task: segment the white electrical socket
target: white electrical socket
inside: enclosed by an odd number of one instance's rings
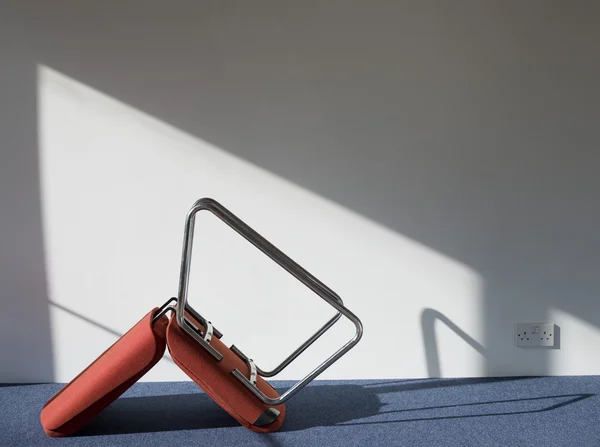
[[[515,343],[517,347],[524,348],[555,348],[555,338],[556,326],[551,323],[517,323],[515,326]]]

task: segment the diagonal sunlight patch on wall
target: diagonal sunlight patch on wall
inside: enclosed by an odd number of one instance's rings
[[[38,85],[43,212],[50,300],[71,312],[52,309],[51,319],[57,381],[68,381],[115,340],[115,336],[74,317],[76,313],[122,334],[147,312],[176,293],[184,215],[194,201],[203,196],[214,197],[337,292],[364,323],[365,335],[360,344],[320,378],[379,378],[422,377],[428,374],[420,321],[421,309],[430,308],[441,312],[476,339],[481,339],[482,281],[475,271],[456,261],[198,139],[49,68],[40,65]],[[214,218],[204,215],[198,220],[190,302],[225,334],[224,341],[238,345],[261,366],[272,367],[333,314],[328,306]],[[455,337],[440,341],[439,358],[445,376],[478,376],[484,373],[482,356]],[[339,325],[277,378],[301,378],[352,334],[351,325]],[[162,362],[146,376],[146,380],[182,380],[185,376],[168,362]]]

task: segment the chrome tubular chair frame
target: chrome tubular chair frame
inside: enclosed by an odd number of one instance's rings
[[[203,198],[195,203],[186,216],[178,294],[175,307],[171,305],[174,299],[169,300],[157,313],[155,319],[169,310],[175,311],[177,324],[204,348],[219,362],[223,356],[210,343],[210,336],[214,335],[220,338],[222,334],[188,304],[188,289],[196,214],[202,210],[208,210],[287,271],[339,312],[291,354],[278,366],[271,371],[265,371],[259,368],[235,346],[231,346],[232,351],[240,357],[262,377],[271,377],[279,373],[335,324],[342,315],[352,322],[356,329],[354,336],[333,354],[304,378],[289,388],[278,398],[274,399],[267,396],[256,386],[253,377],[249,378],[236,369],[231,373],[260,400],[269,405],[276,406],[288,400],[358,343],[362,336],[363,330],[362,324],[357,316],[345,307],[340,297],[334,292],[215,200],[208,198]],[[185,315],[186,311],[208,328],[204,335]]]

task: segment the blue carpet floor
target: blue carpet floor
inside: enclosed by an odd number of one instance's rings
[[[280,432],[266,435],[253,433],[241,427],[191,382],[161,383],[138,383],[102,413],[83,431],[75,437],[55,439],[46,437],[38,421],[41,406],[62,386],[57,384],[27,385],[0,385],[0,446],[232,446],[445,446],[600,446],[600,376],[566,377],[479,379],[428,379],[424,380],[315,382],[289,401],[286,420]],[[286,389],[288,382],[273,382],[277,388]]]

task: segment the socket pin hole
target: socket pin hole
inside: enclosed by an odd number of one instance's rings
[[[526,339],[529,340],[529,338]]]

